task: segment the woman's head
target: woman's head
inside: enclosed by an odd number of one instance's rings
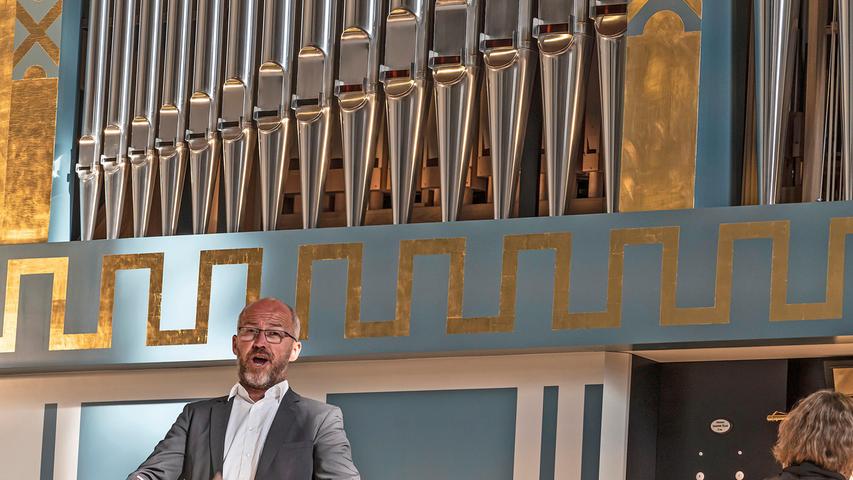
[[[775,458],[784,467],[805,462],[811,462],[828,470],[840,473],[847,477],[853,474],[853,400],[845,395],[840,393],[824,390],[812,394],[798,402],[794,408],[780,425],[778,439],[773,451]]]

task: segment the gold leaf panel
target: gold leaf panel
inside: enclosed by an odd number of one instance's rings
[[[684,32],[684,26],[679,16],[672,11],[660,11],[646,23],[644,35],[628,37],[625,91],[624,129],[621,174],[620,207],[622,211],[640,211],[693,208],[694,196],[698,111],[700,54],[701,32]]]

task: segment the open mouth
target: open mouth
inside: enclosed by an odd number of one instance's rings
[[[250,360],[252,365],[256,366],[257,367],[262,367],[269,363],[270,361],[267,357],[258,355],[254,355],[256,356],[252,356]]]

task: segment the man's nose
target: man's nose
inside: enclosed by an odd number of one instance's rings
[[[265,333],[262,331],[255,336],[253,343],[253,347],[263,347],[268,348],[269,346],[269,342],[267,341]]]

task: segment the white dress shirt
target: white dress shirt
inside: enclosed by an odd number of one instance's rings
[[[254,480],[262,448],[281,401],[289,388],[289,383],[285,380],[268,389],[263,397],[256,402],[252,401],[244,387],[238,383],[233,386],[229,394],[229,401],[233,398],[233,402],[226,431],[225,438],[223,473],[223,480]]]

